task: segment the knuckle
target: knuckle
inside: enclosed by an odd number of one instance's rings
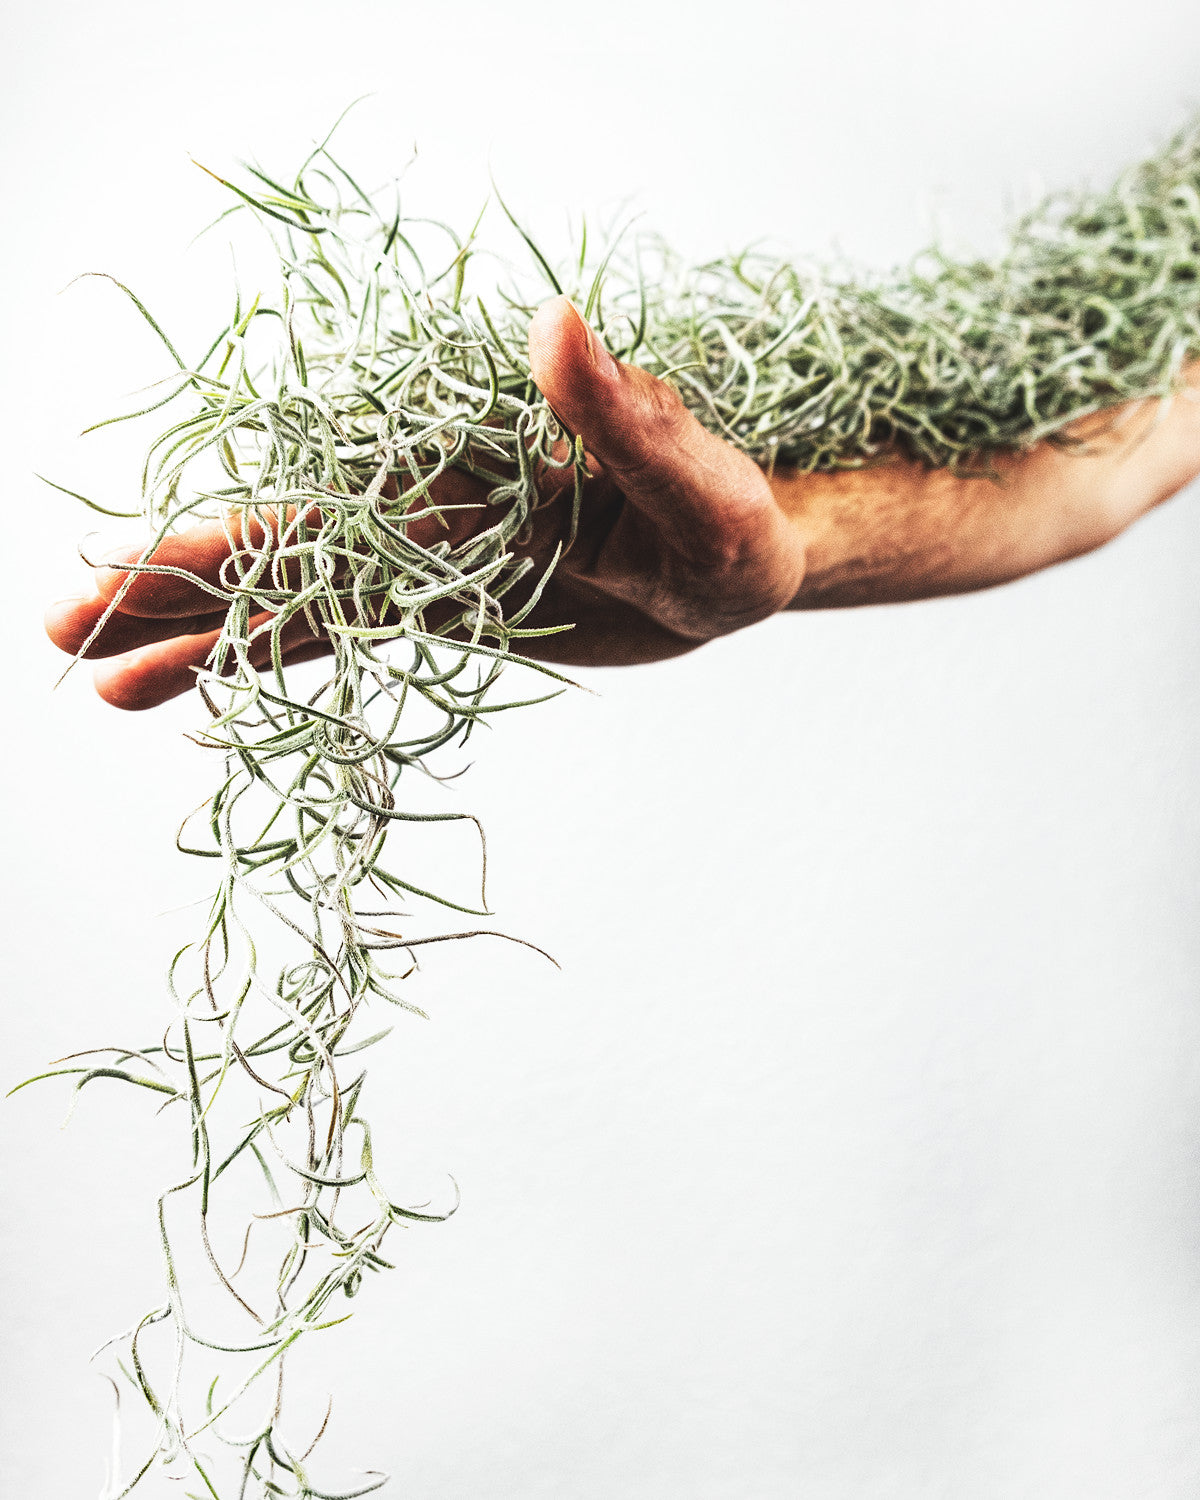
[[[674,436],[690,421],[690,414],[679,392],[666,382],[650,377],[642,384],[642,398],[646,412],[647,424],[657,429],[661,435]]]
[[[670,459],[684,443],[689,424],[693,420],[677,391],[639,370],[633,370],[632,374],[636,381],[636,400],[632,407],[632,420],[625,423],[620,435],[621,454],[618,466],[624,483],[653,490],[665,483],[671,471]]]

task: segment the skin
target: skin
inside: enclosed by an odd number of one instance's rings
[[[672,389],[645,372],[613,361],[566,298],[554,298],[540,309],[530,330],[530,358],[536,382],[569,431],[582,435],[590,466],[578,541],[557,570],[530,623],[576,623],[572,631],[531,641],[532,654],[568,665],[623,665],[669,658],[782,611],[900,602],[993,587],[1101,547],[1200,473],[1200,365],[1189,368],[1182,393],[1170,403],[1137,402],[1075,427],[1070,447],[1043,445],[995,460],[992,477],[966,477],[904,461],[834,474],[763,473],[750,459],[699,425]],[[91,648],[97,692],[112,706],[135,710],[152,707],[190,688],[219,632],[220,615],[209,612],[211,597],[175,577],[141,575]],[[143,549],[131,544],[96,567],[94,593],[52,605],[45,619],[48,636],[64,652],[76,653],[125,579],[120,564],[135,561]],[[215,582],[229,550],[220,525],[203,524],[162,544],[151,561],[179,567]],[[562,528],[561,505],[540,511],[529,551],[546,558]],[[290,662],[320,655],[330,648],[298,619],[285,656]],[[441,504],[473,505],[481,495],[471,478],[453,474],[438,497]],[[469,509],[453,513],[460,537],[474,524]]]

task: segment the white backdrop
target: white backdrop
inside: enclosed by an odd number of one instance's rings
[[[1200,1491],[1200,656],[1200,497],[1193,491],[1099,555],[987,596],[882,610],[782,618],[667,666],[589,674],[594,690],[504,721],[479,752],[468,799],[489,827],[499,920],[556,953],[563,973],[498,944],[437,951],[419,996],[433,1019],[402,1024],[373,1074],[382,1130],[415,1182],[460,1181],[465,1205],[451,1223],[396,1238],[399,1267],[304,1377],[339,1392],[328,1456],[392,1469],[405,1500],[1189,1500]],[[1200,12],[1192,0],[794,4],[346,3],[42,3],[3,20],[6,497],[9,514],[4,1079],[80,1045],[153,1034],[165,1010],[160,974],[181,918],[155,915],[204,889],[170,844],[174,822],[203,796],[212,768],[182,740],[193,704],[127,719],[95,702],[82,672],[51,694],[58,663],[37,626],[42,600],[72,591],[81,515],[29,477],[35,468],[118,501],[135,478],[137,439],[72,437],[159,371],[151,340],[98,282],[55,295],[79,270],[111,270],[190,336],[219,315],[229,268],[221,243],[183,247],[219,201],[188,160],[290,162],[351,97],[376,91],[347,131],[347,154],[380,175],[420,146],[409,206],[470,223],[492,166],[511,200],[552,236],[568,211],[632,200],[688,253],[718,252],[759,236],[883,265],[918,248],[933,224],[982,246],[1036,186],[1098,182],[1165,136],[1200,99]],[[142,1101],[96,1092],[60,1134],[66,1096],[50,1086],[5,1104],[0,1490],[12,1496],[85,1497],[100,1489],[110,1401],[84,1356],[143,1309],[157,1271],[152,1205],[179,1143],[148,1128]]]

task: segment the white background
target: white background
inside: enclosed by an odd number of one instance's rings
[[[452,1223],[397,1237],[398,1272],[375,1283],[303,1378],[339,1391],[329,1459],[392,1468],[407,1500],[1193,1500],[1200,1489],[1200,713],[1200,508],[1193,492],[1099,555],[985,597],[771,622],[674,664],[587,676],[595,690],[503,722],[479,752],[468,799],[489,826],[499,920],[555,952],[562,975],[521,950],[479,945],[429,959],[420,997],[433,1019],[402,1024],[373,1074],[381,1128],[404,1171],[436,1188],[453,1171],[466,1199]],[[126,719],[93,700],[84,671],[50,693],[58,662],[39,634],[40,601],[73,590],[81,514],[29,476],[35,468],[120,503],[135,479],[137,440],[72,436],[162,369],[152,342],[100,282],[58,290],[83,269],[119,274],[194,344],[223,311],[229,261],[220,243],[183,248],[221,201],[186,153],[222,169],[247,153],[284,170],[349,99],[376,91],[347,130],[347,156],[384,177],[420,144],[408,206],[468,224],[484,197],[489,159],[510,200],[552,237],[568,212],[631,201],[691,255],[762,237],[884,266],[918,248],[936,221],[952,239],[992,245],[1005,210],[1044,185],[1100,183],[1172,130],[1200,99],[1200,13],[1193,0],[794,4],[346,3],[48,4],[10,8],[3,31],[4,504],[8,510],[3,1075],[11,1082],[75,1046],[154,1035],[166,1012],[160,977],[179,918],[155,914],[203,891],[170,835],[213,771],[181,738],[196,704]],[[66,1096],[51,1086],[5,1104],[0,1488],[9,1496],[88,1497],[101,1484],[109,1401],[85,1354],[148,1304],[158,1275],[151,1201],[185,1147],[135,1100],[95,1091],[60,1134]]]

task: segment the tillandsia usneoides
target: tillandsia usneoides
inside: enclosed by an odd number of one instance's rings
[[[566,680],[536,659],[539,639],[571,622],[534,623],[543,585],[574,536],[587,495],[587,457],[536,389],[526,353],[529,323],[541,294],[567,292],[615,355],[672,381],[698,419],[763,464],[812,471],[914,458],[931,466],[968,467],[1045,440],[1071,443],[1070,423],[1132,399],[1170,396],[1200,345],[1200,128],[1192,127],[1105,192],[1052,200],[1018,222],[1000,259],[961,262],[934,248],[891,277],[841,278],[751,252],[688,267],[658,241],[626,234],[555,266],[516,222],[538,282],[532,290],[472,289],[476,239],[402,214],[398,192],[364,192],[322,141],[287,185],[250,166],[242,186],[217,179],[272,237],[282,271],[276,295],[241,300],[201,358],[189,365],[135,294],[122,287],[174,361],[166,395],[118,422],[169,408],[185,411],[148,450],[139,512],[151,535],[92,638],[142,577],[174,578],[210,597],[220,631],[196,686],[209,718],[195,738],[223,759],[216,792],[180,832],[179,849],[214,862],[221,875],[203,931],[169,965],[170,1018],[161,1041],[143,1048],[95,1048],[37,1076],[123,1079],[190,1120],[190,1163],[157,1202],[165,1281],[152,1307],[102,1352],[149,1412],[153,1431],[127,1470],[114,1462],[104,1497],[120,1500],[156,1471],[199,1484],[214,1498],[361,1496],[387,1482],[378,1472],[335,1492],[317,1487],[308,1470],[315,1439],[289,1431],[282,1402],[285,1359],[304,1336],[334,1327],[369,1273],[391,1267],[382,1250],[390,1228],[445,1218],[455,1207],[395,1203],[375,1169],[360,1057],[391,1030],[369,1028],[381,1005],[417,1009],[403,991],[421,947],[491,930],[426,931],[399,903],[487,918],[484,833],[469,812],[415,810],[406,790],[487,716],[558,693]],[[396,832],[409,823],[472,821],[480,840],[479,898],[473,905],[424,888],[395,869]],[[170,538],[204,518],[223,528],[225,559],[208,578],[163,563]],[[209,1231],[230,1186],[260,1201],[240,1227],[241,1260],[227,1265]],[[227,1317],[194,1318],[185,1269],[194,1259],[224,1290]],[[515,663],[552,680],[531,698],[497,699],[493,689]],[[317,638],[333,650],[316,686],[293,671]],[[535,562],[526,548],[536,520],[552,512],[552,543]],[[465,501],[454,476],[472,478]]]

